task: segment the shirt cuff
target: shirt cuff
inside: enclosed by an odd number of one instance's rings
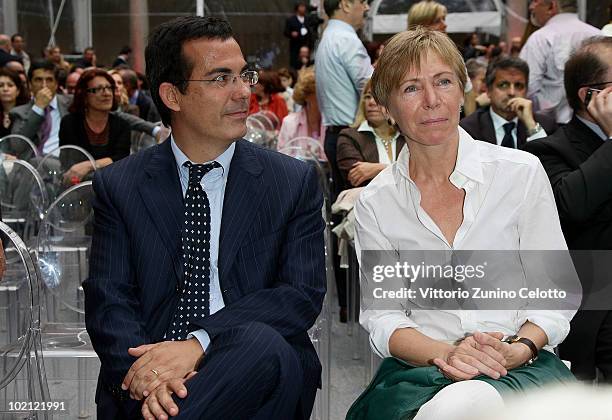
[[[369,339],[372,350],[379,356],[383,358],[392,357],[389,348],[389,342],[390,338],[397,329],[404,328],[418,328],[418,325],[407,316],[404,311],[392,310],[367,310],[360,313],[360,323],[369,333]]]
[[[548,342],[546,346],[555,347],[559,345],[566,337],[570,330],[570,320],[575,312],[576,311],[562,311],[564,310],[554,311],[539,310],[537,311],[525,311],[520,318],[519,323],[521,325],[528,321],[529,321],[541,328],[547,336]]]
[[[208,346],[209,346],[210,342],[210,338],[208,334],[204,329],[199,329],[201,330],[196,330],[191,333],[188,334],[187,339],[190,339],[195,337],[199,342],[204,352],[206,352]]]
[[[527,142],[537,139],[547,137],[548,135],[544,129],[543,128],[536,133],[526,139]]]
[[[157,135],[161,129],[161,127],[159,126],[155,126],[152,131],[152,135],[153,137],[157,137]]]
[[[32,108],[33,111],[37,114],[43,117],[44,117],[45,113],[44,114],[44,109],[41,108],[36,105],[33,105]]]

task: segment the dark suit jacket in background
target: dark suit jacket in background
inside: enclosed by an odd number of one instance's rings
[[[338,138],[337,147],[337,160],[338,166],[346,184],[351,185],[347,180],[348,174],[352,167],[357,162],[362,162],[379,163],[379,157],[374,134],[370,132],[360,132],[353,128],[348,128],[341,131]],[[405,138],[400,135],[396,141],[396,159],[405,143]],[[364,182],[361,186],[367,185],[370,180]]]
[[[70,113],[63,117],[61,121],[59,136],[60,140],[60,146],[68,145],[72,145],[81,147],[90,153],[94,159],[110,158],[115,162],[128,156],[130,152],[131,140],[131,132],[130,125],[121,118],[114,114],[109,114],[109,141],[107,145],[103,146],[96,146],[89,143],[86,130],[84,124],[84,114]]]
[[[537,156],[541,161],[549,177],[553,190],[565,239],[570,250],[612,250],[612,141],[604,141],[587,126],[574,117],[568,124],[559,128],[553,135],[532,141],[524,145],[523,149]],[[612,316],[610,311],[579,311],[571,322],[570,334],[560,347],[560,356],[572,362],[572,370],[579,379],[593,379],[595,375],[595,364],[602,370],[608,383],[612,382],[612,338],[609,333],[612,329]],[[589,279],[582,275],[583,294],[587,294],[594,288]],[[600,329],[609,331],[600,336]]]
[[[307,333],[320,312],[325,291],[325,275],[322,209],[322,197],[315,169],[303,162],[240,140],[236,144],[225,191],[220,232],[218,271],[225,308],[203,319],[191,320],[195,325],[206,330],[214,347],[216,336],[230,328],[252,322],[264,323],[277,331],[295,349],[303,367],[304,386],[311,394],[320,381],[320,363]],[[84,282],[86,326],[101,363],[96,402],[112,400],[122,413],[135,412],[140,404],[132,400],[120,401],[112,395],[121,395],[120,384],[135,359],[127,354],[127,348],[162,341],[179,299],[178,291],[184,281],[181,242],[184,208],[182,191],[170,140],[95,172],[94,178],[95,214],[89,278]],[[239,369],[226,374],[239,374]]]
[[[139,109],[139,117],[144,120],[153,122],[157,122],[161,120],[161,118],[151,98],[148,94],[141,90],[140,89],[137,99],[136,104]]]
[[[304,24],[300,23],[296,15],[294,15],[286,19],[284,35],[289,38],[290,48],[290,66],[295,69],[300,69],[300,64],[298,59],[299,49],[303,46],[308,46],[312,49],[311,41],[312,37],[311,29],[308,25],[308,17],[304,16]],[[309,30],[305,36],[301,35],[301,28],[303,27]],[[294,39],[291,35],[292,31],[298,32],[298,37]]]
[[[460,120],[461,127],[465,129],[474,139],[479,140],[486,141],[493,144],[497,144],[495,132],[492,119],[489,111],[490,107],[485,107]],[[549,136],[556,131],[558,126],[555,119],[541,113],[535,112],[534,117],[535,121],[539,123]],[[519,118],[517,126],[517,144],[518,148],[524,145],[528,136],[526,127]]]

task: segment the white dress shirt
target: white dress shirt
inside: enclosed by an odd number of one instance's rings
[[[357,255],[361,262],[361,250],[567,250],[549,180],[539,160],[534,156],[522,151],[473,140],[467,132],[459,128],[460,136],[456,166],[449,178],[452,184],[465,190],[462,222],[451,246],[435,223],[420,205],[421,197],[418,187],[410,177],[408,168],[409,156],[408,146],[404,147],[395,163],[383,170],[363,191],[355,207]],[[395,330],[401,328],[413,328],[434,339],[447,342],[453,342],[475,331],[500,331],[508,335],[516,334],[527,320],[543,329],[548,338],[548,348],[558,345],[569,333],[569,322],[575,311],[525,310],[412,310],[407,312],[399,310],[362,310],[359,321],[369,333],[371,347],[382,357],[389,357],[389,339]]]
[[[350,126],[354,120],[362,90],[373,72],[371,61],[363,44],[358,37],[353,27],[345,22],[337,19],[330,19],[318,46],[315,59],[316,67],[316,88],[318,102],[324,126]]]
[[[201,179],[201,186],[206,193],[210,204],[210,217],[211,223],[210,228],[210,281],[209,304],[210,315],[225,307],[219,281],[218,262],[220,231],[224,196],[231,163],[235,149],[235,143],[232,143],[221,155],[214,160],[222,166],[211,170]],[[184,197],[187,190],[189,178],[189,169],[182,165],[190,159],[179,149],[171,134],[171,146],[176,162],[183,195]],[[205,352],[210,342],[210,337],[203,328],[192,332],[187,338],[196,337]]]
[[[517,148],[517,133],[518,125],[519,121],[517,117],[509,121],[504,118],[498,114],[490,107],[489,108],[490,114],[493,124],[495,132],[497,144],[501,146],[505,134],[504,125],[509,122],[514,122],[515,125],[512,131],[512,135],[514,142],[514,147]],[[541,130],[531,136],[527,137],[526,140],[528,142],[535,139],[547,137],[548,135],[543,128]]]
[[[561,13],[552,17],[543,27],[532,33],[523,47],[519,56],[529,64],[528,96],[537,101],[540,109],[556,108],[557,112],[557,122],[566,123],[571,119],[572,111],[567,102],[564,85],[564,66],[573,51],[579,47],[583,40],[592,36],[602,35],[600,30],[579,20],[576,13]]]
[[[51,114],[52,124],[49,136],[43,147],[43,154],[46,154],[58,148],[59,146],[59,134],[61,119],[60,110],[59,112],[57,97],[55,94],[48,106],[51,107],[50,116]],[[32,110],[40,116],[44,117],[45,110],[41,108],[36,105],[32,105]]]
[[[387,165],[392,163],[396,160],[397,152],[397,148],[396,143],[400,133],[396,132],[395,136],[391,139],[392,159],[391,161],[388,155],[387,150],[381,138],[374,130],[369,124],[367,120],[364,120],[360,126],[358,127],[357,131],[362,132],[371,132],[374,136],[376,143],[379,159],[379,163],[387,164]]]

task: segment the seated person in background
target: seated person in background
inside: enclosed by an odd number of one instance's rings
[[[258,82],[255,86],[250,98],[249,114],[253,114],[262,111],[266,110],[275,114],[281,123],[288,113],[288,109],[286,104],[280,93],[285,90],[276,71],[268,70],[261,70],[259,74]]]
[[[515,148],[523,146],[526,142],[552,134],[558,128],[555,120],[543,114],[533,112],[531,101],[525,97],[529,78],[529,69],[527,63],[521,59],[508,57],[493,61],[488,67],[485,78],[487,91],[491,103],[490,107],[483,108],[461,120],[460,124],[474,139],[481,140],[507,147]]]
[[[319,141],[322,147],[316,150],[318,159],[323,161],[327,160],[323,148],[325,133],[325,127],[323,126],[316,95],[316,83],[314,70],[302,70],[292,96],[296,104],[302,105],[302,109],[298,112],[292,112],[283,120],[278,137],[278,142],[277,149],[280,150],[291,140],[298,137],[310,137]],[[308,148],[308,144],[301,145]]]
[[[29,100],[29,99],[25,90],[21,88],[22,85],[21,80],[18,74],[6,68],[0,68],[0,97],[2,116],[0,127],[0,138],[5,136],[11,134],[12,121],[10,117],[9,113],[14,107],[26,104]]]
[[[365,275],[362,250],[397,252],[414,250],[567,250],[547,177],[539,161],[526,153],[475,140],[459,126],[459,110],[463,101],[463,90],[467,77],[462,57],[452,40],[442,33],[417,28],[394,36],[385,47],[372,78],[372,91],[376,100],[397,123],[407,142],[396,162],[379,174],[361,193],[355,208],[356,254]],[[533,387],[576,380],[552,350],[567,336],[573,311],[534,310],[522,309],[519,301],[515,310],[433,310],[415,304],[411,310],[363,308],[359,320],[369,334],[372,350],[385,359],[372,383],[350,409],[346,419],[446,419],[469,418],[469,414],[489,404],[493,410],[503,407],[502,397]],[[503,336],[521,336],[504,341]]]
[[[293,96],[294,86],[294,81],[297,81],[297,74],[294,69],[282,68],[278,72],[281,83],[285,90],[281,94],[286,103],[288,111],[291,112],[296,111],[294,104]]]
[[[555,197],[563,231],[570,249],[581,250],[612,250],[612,185],[609,181],[612,174],[610,163],[612,157],[612,37],[595,37],[587,40],[570,58],[566,64],[564,73],[565,93],[573,113],[573,118],[549,137],[526,144],[523,149],[539,157],[548,175]],[[602,374],[601,382],[612,383],[612,310],[580,310],[572,321],[568,339],[559,347],[560,357],[570,361],[572,370],[579,380],[595,380],[597,368]],[[583,286],[584,290],[596,289],[587,282]]]
[[[487,65],[473,58],[466,61],[466,67],[468,75],[473,87],[472,91],[475,96],[476,105],[477,109],[486,107],[486,106],[490,105],[490,100],[487,94],[486,84],[485,80]]]
[[[352,127],[342,130],[339,135],[337,146],[337,163],[343,178],[353,187],[364,186],[390,164],[395,161],[405,143],[404,139],[394,125],[390,125],[383,114],[382,109],[375,101],[371,94],[371,79],[366,85],[364,91],[361,96],[355,121]]]
[[[62,119],[59,132],[60,146],[73,145],[81,147],[90,153],[96,161],[97,168],[102,168],[129,155],[130,149],[130,125],[122,119],[111,113],[118,105],[114,94],[115,88],[115,83],[112,77],[105,71],[98,69],[84,71],[77,84],[73,102],[69,109],[69,113]],[[66,175],[70,179],[77,178],[81,180],[94,169],[89,161],[74,163]],[[60,155],[61,160],[65,159]]]
[[[68,108],[71,100],[69,96],[57,94],[57,69],[55,63],[48,61],[33,61],[28,72],[32,100],[26,104],[13,108],[9,114],[13,122],[12,129],[12,134],[19,134],[29,138],[38,148],[43,155],[56,149],[59,145],[59,131],[61,118],[68,113]]]

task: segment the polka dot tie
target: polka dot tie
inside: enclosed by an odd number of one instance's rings
[[[211,170],[220,167],[219,163],[215,162],[204,164],[195,164],[187,162],[183,165],[189,168],[189,180],[185,200],[184,225],[182,235],[182,248],[184,260],[184,281],[175,315],[165,337],[173,341],[186,339],[187,335],[198,327],[191,325],[190,320],[203,318],[209,315],[210,275],[210,207],[207,195],[200,184],[203,176]]]

